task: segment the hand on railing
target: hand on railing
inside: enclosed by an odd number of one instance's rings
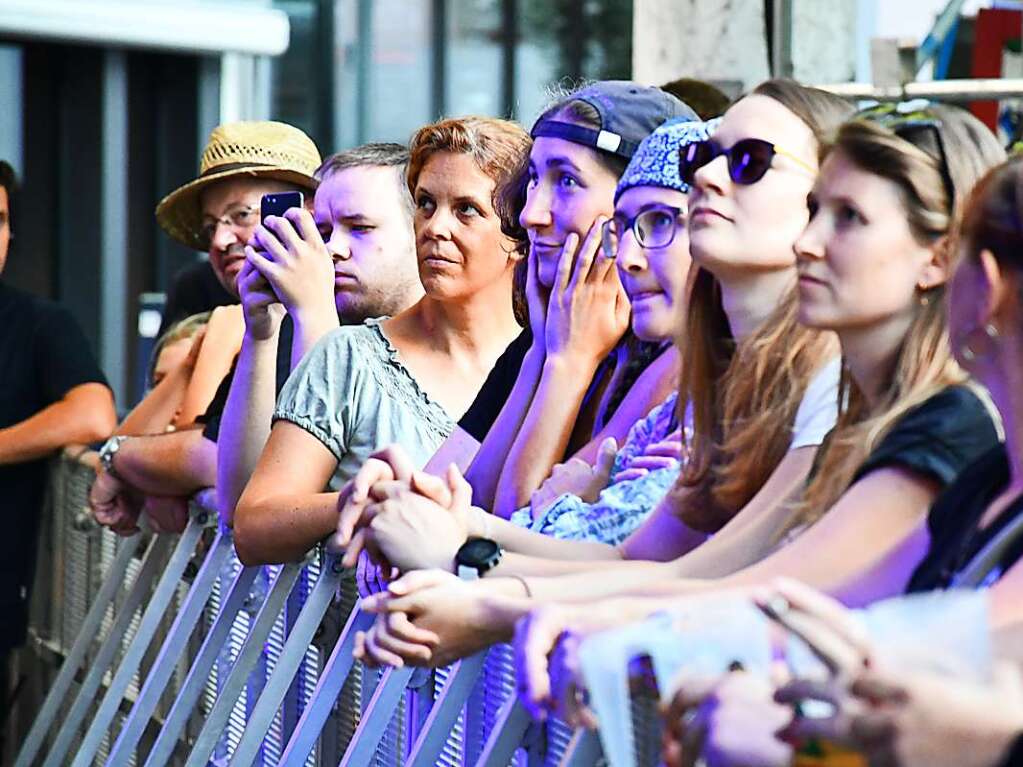
[[[576,651],[581,640],[590,634],[620,624],[622,620],[616,610],[598,602],[583,604],[548,604],[534,609],[516,625],[514,644],[516,673],[520,700],[534,718],[543,721],[551,712],[575,726],[595,726],[595,719],[586,704],[587,698],[585,686],[579,673]]]
[[[180,534],[185,530],[189,517],[189,502],[187,498],[180,497],[146,496],[143,506],[143,511],[149,519],[154,532]]]
[[[415,665],[444,666],[480,651],[506,638],[494,627],[502,622],[494,619],[496,606],[490,598],[500,593],[503,579],[480,581],[463,581],[451,573],[437,570],[424,570],[409,573],[388,585],[387,591],[365,599],[361,609],[378,614],[378,618],[369,631],[356,636],[355,657],[372,665]],[[514,588],[518,585],[515,581],[509,581]]]
[[[411,462],[396,445],[374,455],[340,494],[338,531],[328,542],[328,550],[345,552],[342,562],[347,567],[354,567],[363,548],[382,567],[394,567],[403,572],[420,569],[437,568],[452,572],[457,551],[470,535],[479,534],[472,523],[475,515],[471,505],[471,488],[455,466],[450,466],[446,480],[411,469]]]
[[[120,536],[130,536],[139,532],[138,522],[142,506],[142,499],[134,494],[130,488],[107,472],[100,470],[89,491],[89,504],[98,522]]]

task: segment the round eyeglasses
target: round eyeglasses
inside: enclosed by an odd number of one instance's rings
[[[247,228],[255,226],[259,220],[259,207],[248,205],[242,205],[231,209],[218,218],[207,217],[198,232],[197,237],[198,242],[201,247],[208,250],[218,230],[221,225],[238,228]]]
[[[673,242],[680,225],[684,226],[686,211],[676,207],[660,205],[643,209],[631,219],[621,214],[616,214],[604,224],[602,231],[602,247],[606,258],[616,258],[618,250],[618,245],[626,231],[631,230],[638,244],[643,248],[652,249],[667,247]]]

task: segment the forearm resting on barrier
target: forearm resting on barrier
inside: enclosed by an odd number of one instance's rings
[[[116,454],[113,463],[115,473],[122,481],[144,494],[166,496],[189,496],[201,488],[214,485],[216,480],[217,445],[203,437],[201,429],[195,428],[166,434],[136,437],[125,440]]]
[[[116,425],[112,394],[106,386],[98,383],[87,383],[72,388],[63,398],[25,420],[0,430],[0,465],[16,464],[44,457],[66,445],[75,444],[87,444],[101,441],[110,435]]]

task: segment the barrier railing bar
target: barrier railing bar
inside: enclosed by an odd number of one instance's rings
[[[104,675],[113,662],[130,624],[135,612],[142,603],[156,574],[158,564],[170,543],[168,536],[154,536],[145,553],[142,566],[94,660],[89,666],[89,670],[44,762],[44,767],[56,767],[63,764],[80,725],[94,701]]]
[[[178,538],[173,552],[153,591],[136,632],[120,661],[109,686],[73,760],[72,767],[88,767],[97,752],[145,655],[171,604],[175,593],[207,522],[208,515],[203,510],[192,514],[183,532]]]
[[[350,743],[339,763],[339,767],[367,767],[372,761],[378,745],[386,730],[388,724],[399,704],[415,669],[409,666],[398,668],[390,667],[384,673],[362,717]]]
[[[201,617],[205,606],[215,585],[220,569],[232,550],[232,537],[230,529],[222,526],[217,532],[208,552],[160,649],[157,658],[152,667],[111,751],[108,761],[112,764],[127,763],[131,751],[137,747],[183,652],[187,648],[188,639]]]
[[[298,722],[277,767],[302,767],[320,735],[334,705],[354,664],[353,652],[355,632],[368,630],[375,618],[373,614],[362,612],[356,604],[349,617],[322,672],[310,699]]]
[[[443,750],[458,717],[481,675],[487,652],[483,651],[460,661],[450,673],[441,692],[438,696],[414,745],[407,763],[407,767],[432,767]]]
[[[199,734],[184,767],[206,767],[209,758],[220,739],[233,707],[246,683],[249,673],[259,660],[263,645],[284,605],[288,595],[297,580],[303,565],[292,563],[283,566],[278,573],[263,604],[258,613],[243,644],[238,656]]]
[[[323,566],[317,580],[300,611],[274,668],[246,723],[245,730],[230,762],[232,767],[249,767],[258,755],[261,744],[308,650],[309,645],[330,605],[341,579],[342,571],[339,555],[325,555]]]
[[[173,754],[176,744],[208,680],[209,675],[226,641],[236,616],[248,599],[254,580],[260,571],[260,567],[244,567],[237,574],[221,606],[220,610],[189,669],[185,681],[179,691],[145,763],[145,767],[161,767],[167,763]]]
[[[603,752],[599,737],[596,732],[583,728],[579,728],[574,733],[558,767],[592,767],[602,758]]]
[[[515,752],[522,743],[531,723],[531,717],[516,695],[512,694],[504,703],[498,713],[498,717],[475,767],[506,767],[511,761]]]
[[[136,535],[120,541],[116,554],[74,641],[16,758],[15,767],[29,767],[34,761],[71,687],[76,673],[81,666],[91,645],[98,635],[104,614],[123,584],[128,567],[144,536]]]

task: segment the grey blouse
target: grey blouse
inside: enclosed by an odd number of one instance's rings
[[[453,430],[456,424],[442,406],[428,396],[401,361],[399,354],[385,336],[380,325],[383,318],[369,320],[363,325],[342,327],[321,338],[290,375],[278,399],[274,419],[292,422],[318,439],[339,460],[329,486],[336,491],[355,474],[372,452],[393,443],[401,444],[418,466],[423,466]]]

